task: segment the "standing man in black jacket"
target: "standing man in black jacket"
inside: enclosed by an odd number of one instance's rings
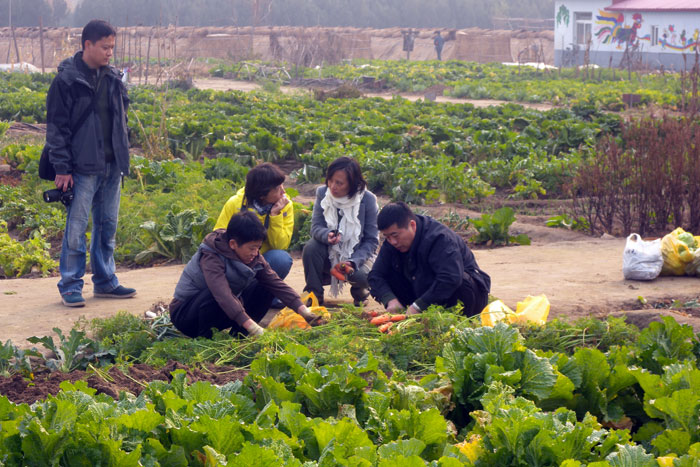
[[[64,305],[71,307],[85,306],[85,300],[82,295],[83,281],[86,265],[86,233],[90,212],[93,220],[90,253],[94,296],[106,298],[127,298],[135,295],[136,290],[121,286],[115,274],[114,252],[120,197],[120,182],[129,170],[129,156],[127,128],[127,111],[129,102],[126,90],[117,71],[109,66],[116,40],[116,31],[108,22],[93,19],[84,27],[81,38],[82,50],[62,62],[47,94],[47,130],[46,143],[49,153],[49,160],[56,170],[55,186],[63,191],[73,190],[73,199],[67,210],[67,220],[60,258],[60,279],[58,287]]]
[[[384,305],[388,312],[396,312],[405,308],[407,314],[417,314],[433,304],[449,307],[456,305],[459,300],[463,303],[463,311],[468,317],[477,314],[486,306],[490,289],[490,277],[478,267],[474,256],[461,237],[442,224],[429,217],[414,214],[404,202],[387,204],[380,212],[377,219],[378,228],[385,238],[368,279],[372,296]]]

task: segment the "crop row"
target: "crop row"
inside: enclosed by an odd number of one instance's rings
[[[414,103],[401,99],[330,99],[322,102],[306,97],[190,90],[168,94],[165,127],[171,153],[196,158],[208,147],[219,156],[255,158],[259,160],[296,159],[305,166],[295,174],[301,182],[319,182],[328,163],[340,155],[349,155],[358,159],[366,173],[370,189],[405,201],[418,203],[435,201],[462,202],[482,199],[500,187],[521,198],[560,194],[582,156],[578,148],[593,145],[600,133],[615,132],[619,125],[619,117],[598,113],[590,108],[562,109],[540,112],[513,105],[485,108],[456,104]],[[142,125],[141,140],[148,140],[159,126],[164,97],[147,88],[133,91],[135,114]]]
[[[466,105],[374,99],[332,99],[321,102],[308,97],[286,97],[274,95],[192,90],[185,92],[174,90],[164,93],[137,87],[130,93],[133,100],[131,124],[148,155],[166,157],[171,154],[196,160],[204,151],[221,156],[265,160],[296,159],[305,166],[297,174],[302,182],[320,182],[327,162],[342,154],[358,158],[367,174],[371,189],[408,202],[442,201],[463,202],[482,199],[502,187],[516,197],[558,196],[582,157],[578,148],[591,146],[601,133],[614,132],[619,125],[619,117],[599,113],[587,106],[539,112],[513,105],[481,109]],[[0,97],[0,118],[37,119],[39,104],[27,105],[31,101],[43,102],[43,93],[24,87]],[[16,109],[13,102],[22,102],[22,108]]]
[[[525,340],[517,328],[499,324],[494,327],[479,327],[447,310],[435,308],[408,322],[405,331],[424,329],[429,324],[454,322],[448,331],[428,336],[440,342],[434,368],[417,380],[395,369],[389,377],[372,353],[350,354],[339,348],[318,360],[318,346],[341,336],[348,342],[365,342],[378,351],[390,339],[408,344],[415,336],[377,336],[371,325],[354,322],[341,333],[316,333],[316,340],[305,338],[305,331],[275,333],[258,347],[245,380],[219,387],[202,382],[188,383],[183,371],[174,372],[172,382],[148,382],[139,396],[122,393],[116,401],[82,383],[63,383],[61,393],[31,406],[14,404],[0,396],[0,459],[6,465],[70,463],[117,465],[248,465],[285,465],[437,466],[468,465],[616,466],[695,465],[700,461],[700,373],[697,363],[700,353],[700,341],[689,326],[682,326],[669,318],[604,351],[588,346],[569,351],[545,351]],[[216,340],[230,355],[258,339],[230,340]],[[123,328],[113,335],[112,343],[125,343],[131,331]],[[206,348],[206,342],[177,337],[166,340],[192,342]],[[351,309],[334,314],[342,323],[343,315],[357,313]],[[309,347],[295,342],[302,339]]]
[[[494,99],[510,101],[536,103],[547,102],[557,105],[571,105],[590,104],[609,110],[620,110],[624,108],[622,95],[626,93],[639,93],[641,104],[653,104],[668,108],[678,108],[682,101],[682,80],[678,74],[628,74],[619,70],[603,69],[579,70],[575,69],[541,70],[528,66],[508,66],[496,63],[487,64],[459,61],[408,61],[356,60],[351,63],[325,66],[321,69],[292,66],[293,74],[310,80],[329,78],[341,79],[348,82],[360,84],[370,78],[384,88],[404,92],[422,92],[434,86],[446,88],[446,95],[475,99]],[[210,74],[246,80],[252,77],[247,69],[239,64],[228,65],[222,64],[212,69]],[[285,64],[270,64],[256,63],[255,66],[285,66]]]

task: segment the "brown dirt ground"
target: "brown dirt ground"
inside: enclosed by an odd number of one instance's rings
[[[117,367],[112,367],[101,375],[94,372],[76,371],[68,373],[52,372],[44,368],[36,373],[31,381],[18,373],[8,378],[0,378],[0,394],[17,404],[24,403],[31,404],[36,401],[45,399],[49,395],[56,395],[60,389],[60,384],[64,381],[74,382],[80,380],[86,381],[89,387],[96,389],[98,394],[104,394],[117,399],[123,390],[137,396],[149,382],[159,380],[168,382],[172,380],[171,372],[180,369],[184,370],[190,384],[196,381],[208,381],[214,384],[221,385],[243,379],[248,372],[220,366],[216,367],[212,365],[205,370],[185,366],[177,362],[172,361],[158,370],[144,364],[133,364],[124,372]]]

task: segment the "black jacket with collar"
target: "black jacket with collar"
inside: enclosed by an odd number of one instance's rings
[[[459,290],[464,280],[472,280],[477,283],[482,294],[488,294],[490,287],[490,277],[479,268],[473,254],[461,237],[444,225],[429,217],[416,215],[416,234],[410,249],[403,258],[401,253],[385,240],[383,243],[368,279],[372,295],[386,306],[388,302],[399,295],[411,297],[422,311],[431,304],[446,305],[454,298],[460,299]],[[400,291],[392,290],[392,283],[397,283],[392,279],[403,276],[410,284],[412,291]],[[404,271],[402,259],[408,262]],[[405,269],[409,275],[405,278]]]
[[[88,175],[104,173],[105,167],[104,145],[100,121],[96,112],[92,112],[81,126],[72,133],[73,128],[82,114],[92,103],[96,90],[83,74],[77,61],[82,59],[82,50],[61,63],[47,94],[47,125],[46,142],[49,152],[50,161],[59,175],[71,174],[75,172]],[[126,89],[114,67],[107,67],[103,79],[107,80],[110,109],[113,113],[112,142],[115,160],[122,175],[127,175],[129,168],[129,149],[127,123],[127,113],[129,100]]]

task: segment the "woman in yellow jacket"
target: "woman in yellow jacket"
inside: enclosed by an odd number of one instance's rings
[[[255,212],[264,226],[267,230],[267,238],[262,245],[260,252],[272,269],[282,280],[287,276],[294,261],[286,250],[290,245],[294,224],[293,205],[285,193],[283,184],[285,179],[285,174],[275,165],[268,163],[263,163],[250,170],[247,175],[245,187],[240,190],[226,202],[215,225],[215,229],[221,228],[226,229],[232,216],[246,209]]]

